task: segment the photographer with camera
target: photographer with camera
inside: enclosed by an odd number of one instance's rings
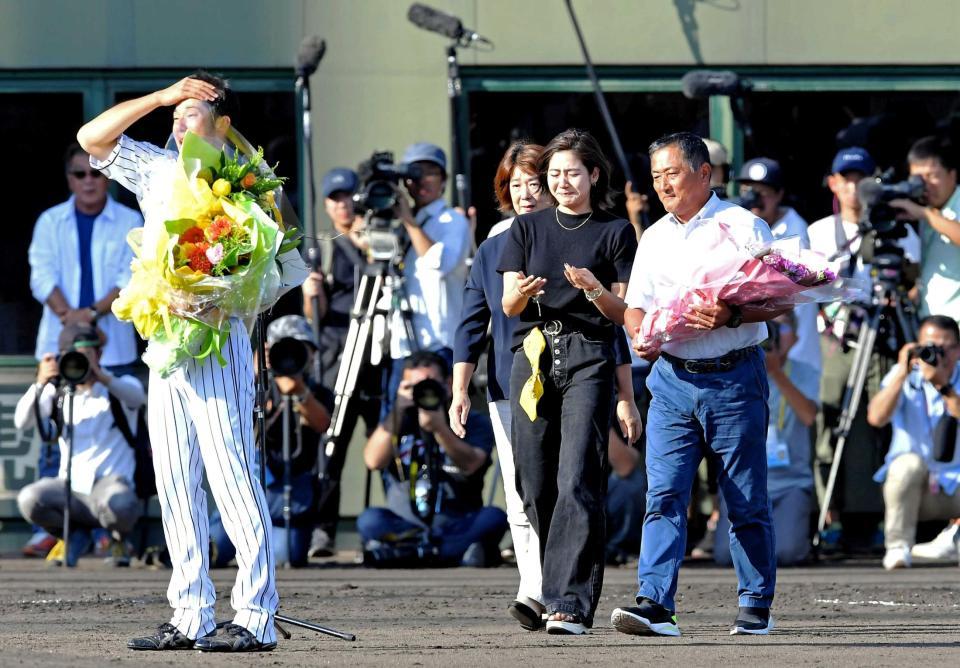
[[[399,386],[390,411],[365,444],[364,461],[369,469],[383,471],[387,508],[367,508],[358,518],[357,527],[364,545],[366,564],[379,567],[402,566],[417,567],[447,565],[489,566],[499,564],[499,542],[507,528],[507,516],[500,508],[482,506],[483,477],[489,464],[494,438],[489,417],[475,411],[468,413],[463,439],[453,432],[447,418],[451,391],[448,367],[445,359],[436,353],[422,351],[411,354],[405,361]]]
[[[890,206],[902,211],[904,216],[919,221],[922,244],[920,275],[918,282],[921,316],[936,314],[946,315],[956,320],[960,318],[960,220],[960,190],[958,186],[956,153],[949,141],[931,135],[914,142],[907,156],[911,176],[920,176],[924,185],[924,203],[920,204],[910,199],[903,198],[890,200]]]
[[[858,195],[858,184],[876,174],[876,163],[868,151],[856,146],[839,149],[834,157],[825,183],[834,196],[834,213],[812,223],[808,229],[811,249],[828,258],[838,276],[855,278],[873,292],[872,262],[877,241],[872,235],[866,236],[868,247],[861,247],[866,231],[860,223],[869,223],[863,203]],[[835,431],[841,415],[845,389],[857,352],[850,344],[856,341],[869,304],[837,304],[822,304],[820,315],[820,348],[823,364],[820,387],[821,410],[818,419],[818,437],[815,449],[815,478],[819,497],[823,496],[837,441]],[[824,548],[835,548],[841,532],[837,511],[846,508],[843,490],[866,483],[873,470],[870,459],[881,448],[878,433],[867,425],[865,408],[893,360],[887,360],[881,350],[872,353],[863,399],[854,417],[846,447],[854,449],[839,472],[845,484],[839,484],[827,516],[827,527],[822,538]],[[909,225],[901,225],[896,233],[905,235],[888,241],[901,250],[906,261],[916,263],[920,256],[920,239]]]
[[[409,308],[414,341],[410,340],[399,309],[391,322],[390,361],[384,381],[384,394],[381,407],[381,419],[388,414],[400,383],[406,356],[417,350],[433,351],[443,358],[448,368],[451,364],[455,331],[459,321],[468,269],[465,260],[471,245],[469,224],[465,217],[442,200],[447,178],[446,156],[440,147],[420,141],[407,147],[403,155],[403,162],[414,168],[415,173],[404,179],[404,185],[413,201],[412,209],[408,199],[398,191],[393,215],[401,222],[409,243],[402,262],[406,300]]]
[[[960,476],[960,454],[957,447],[957,418],[960,414],[960,397],[954,385],[960,381],[960,331],[956,321],[947,316],[933,315],[922,319],[917,343],[907,343],[899,352],[898,362],[883,379],[880,390],[869,403],[867,420],[874,428],[892,424],[893,437],[884,463],[873,479],[882,483],[885,506],[885,554],[882,565],[888,570],[909,567],[918,520],[960,517],[960,494],[956,494]]]
[[[103,528],[113,533],[115,565],[129,565],[123,538],[133,528],[143,509],[134,489],[135,453],[116,421],[117,411],[112,404],[117,401],[132,430],[137,426],[137,412],[147,399],[142,384],[132,375],[115,376],[100,366],[100,355],[106,339],[102,331],[87,322],[64,325],[59,336],[60,359],[48,352],[40,362],[36,381],[20,399],[15,409],[14,424],[17,429],[37,428],[42,435],[59,436],[60,470],[57,478],[43,478],[23,488],[18,495],[17,504],[24,518],[55,535],[62,533],[67,496],[66,490],[68,447],[73,449],[70,474],[71,488],[71,529],[65,556],[67,565],[73,565],[90,546],[92,529]],[[62,402],[63,386],[68,382],[74,387],[72,418],[72,436],[69,443],[66,438],[69,402]]]
[[[326,213],[332,224],[335,235],[328,271],[325,275],[316,266],[302,285],[304,316],[312,322],[314,318],[314,298],[317,299],[319,326],[318,352],[320,359],[322,385],[328,389],[334,389],[347,341],[350,321],[360,274],[367,264],[366,254],[367,246],[359,231],[363,221],[357,215],[353,198],[359,186],[359,177],[352,169],[334,168],[324,175],[321,188]],[[338,440],[327,458],[318,493],[317,525],[311,538],[309,557],[333,556],[341,495],[340,480],[351,437],[361,416],[368,427],[364,436],[369,436],[379,417],[379,401],[361,392],[355,392],[351,397],[349,408],[344,417],[341,431],[343,438]],[[363,371],[364,376],[357,384],[360,388],[380,386],[379,369],[367,366]]]
[[[266,497],[274,530],[274,550],[279,561],[284,553],[293,567],[305,566],[313,528],[315,524],[317,489],[316,467],[321,438],[329,425],[331,400],[329,391],[309,379],[309,372],[316,349],[309,323],[302,316],[288,315],[273,321],[267,328],[267,365],[271,380],[266,392]],[[223,526],[219,511],[215,511],[210,522],[210,538],[215,550],[210,559],[212,567],[224,567],[234,558],[236,551]],[[287,431],[289,438],[291,490],[289,508],[289,554],[284,543],[286,534],[276,529],[286,527],[284,487],[285,483],[284,436],[284,401],[291,401]]]

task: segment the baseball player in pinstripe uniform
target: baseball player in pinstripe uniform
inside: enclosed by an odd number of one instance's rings
[[[137,650],[196,649],[207,651],[265,651],[277,646],[273,619],[279,601],[274,582],[274,557],[268,541],[271,520],[257,472],[253,426],[254,374],[249,336],[242,321],[231,318],[229,339],[222,349],[229,365],[222,367],[210,357],[189,362],[165,378],[151,373],[148,416],[163,524],[173,570],[167,595],[175,614],[152,635],[131,639],[127,646]],[[123,134],[131,124],[159,107],[173,106],[173,135],[179,148],[187,129],[219,148],[228,140],[232,95],[225,81],[201,71],[164,89],[114,106],[81,128],[77,139],[91,155],[91,164],[143,199],[145,181],[155,160],[176,160],[176,153],[133,140]],[[238,575],[230,601],[237,614],[218,635],[214,618],[215,592],[209,574],[209,539],[206,494],[202,487],[203,469],[230,539],[237,548]],[[282,292],[302,283],[307,271],[297,251],[282,254]]]

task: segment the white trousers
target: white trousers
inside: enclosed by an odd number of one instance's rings
[[[250,341],[242,321],[231,319],[231,332],[222,352],[228,364],[224,368],[211,356],[202,361],[192,360],[165,379],[152,372],[149,385],[148,420],[163,526],[173,570],[167,594],[174,611],[171,623],[192,640],[215,630],[214,609],[216,595],[209,574],[209,531],[206,493],[202,485],[204,471],[230,541],[237,547],[236,559],[239,569],[230,602],[236,613],[232,622],[248,629],[260,642],[276,642],[273,616],[279,603],[274,580],[275,565],[267,534],[272,526],[264,492],[257,476],[257,455],[253,426],[254,378]]]
[[[532,528],[524,511],[523,502],[517,490],[516,477],[512,448],[510,440],[511,426],[511,409],[509,399],[489,403],[489,413],[493,428],[504,488],[507,516],[510,527],[520,578],[520,582],[517,599],[527,598],[543,604],[541,588],[542,581],[539,538]]]

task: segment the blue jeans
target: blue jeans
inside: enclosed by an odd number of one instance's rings
[[[406,358],[391,359],[385,367],[382,386],[383,396],[381,401],[380,420],[384,420],[390,411],[398,390],[403,374],[403,369]],[[453,351],[449,348],[445,347],[432,351],[446,360],[448,373],[452,370],[453,360]]]
[[[501,509],[493,507],[484,507],[476,511],[459,516],[440,515],[435,518],[434,523],[433,536],[438,539],[441,559],[459,563],[470,544],[478,542],[491,546],[497,546],[508,526],[506,515]],[[421,531],[422,527],[403,518],[387,508],[373,507],[363,511],[357,519],[357,528],[364,544],[372,540],[381,541],[386,534],[402,535],[408,532],[415,533]]]
[[[768,419],[767,395],[769,390],[762,353],[757,349],[729,371],[692,374],[660,357],[654,365],[647,382],[652,398],[648,414],[646,463],[648,481],[647,504],[638,570],[639,596],[652,599],[669,610],[674,610],[679,570],[685,553],[686,513],[693,480],[703,455],[714,459],[719,465],[719,488],[730,516],[730,554],[739,580],[739,606],[770,607],[774,594],[776,571],[775,544],[767,487],[766,442]]]

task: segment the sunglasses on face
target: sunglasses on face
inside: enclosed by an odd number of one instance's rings
[[[74,178],[78,180],[82,180],[86,177],[99,178],[103,178],[103,174],[99,171],[94,169],[83,170],[77,169],[79,170],[69,170],[67,173]]]

